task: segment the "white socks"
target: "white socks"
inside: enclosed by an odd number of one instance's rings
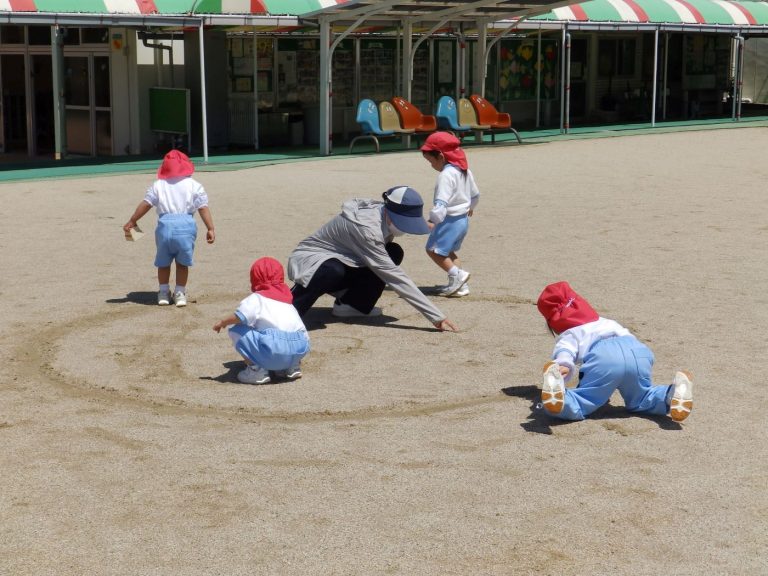
[[[460,270],[458,266],[454,265],[448,272],[449,277],[450,276],[454,276],[458,275],[459,271]]]
[[[160,284],[159,287],[159,291],[162,292],[169,292],[170,290],[169,288],[169,284]],[[182,292],[180,293],[185,293],[185,286],[176,285],[175,289],[174,290],[174,294],[177,293]]]

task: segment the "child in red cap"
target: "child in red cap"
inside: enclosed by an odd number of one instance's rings
[[[537,306],[556,338],[551,361],[544,366],[542,397],[542,405],[552,415],[565,420],[581,420],[608,401],[614,390],[618,389],[628,410],[639,413],[661,415],[669,414],[673,420],[680,422],[687,418],[692,408],[692,380],[690,374],[682,371],[677,372],[671,385],[652,385],[651,371],[654,360],[651,350],[617,322],[599,316],[591,306],[565,282],[557,282],[546,287],[538,298]],[[573,376],[579,364],[579,382],[577,388],[565,388],[565,382]]]
[[[294,380],[302,376],[300,362],[310,349],[309,338],[305,327],[293,303],[291,291],[284,281],[284,271],[282,266],[275,258],[264,257],[256,260],[251,266],[250,275],[252,294],[241,301],[235,313],[216,323],[212,328],[217,332],[230,324],[229,335],[238,353],[245,359],[246,367],[236,376],[240,382],[251,384],[265,384],[271,381],[270,371],[281,377]]]
[[[429,224],[432,229],[426,245],[426,252],[434,262],[448,273],[448,283],[439,293],[444,296],[463,296],[469,294],[469,288],[466,283],[470,276],[469,272],[460,268],[457,253],[468,230],[469,220],[479,200],[479,191],[458,138],[448,132],[439,131],[429,135],[421,149],[423,156],[439,174],[434,193],[433,205],[428,218]]]
[[[172,150],[166,154],[157,174],[157,179],[148,189],[142,202],[140,202],[131,218],[123,227],[126,234],[136,227],[136,222],[154,206],[158,214],[158,221],[155,233],[157,251],[155,261],[159,285],[158,298],[158,305],[169,305],[171,301],[170,282],[171,262],[176,261],[176,284],[173,294],[173,300],[178,308],[187,305],[186,289],[189,273],[189,267],[193,265],[193,257],[197,228],[193,215],[197,211],[207,228],[206,240],[210,245],[216,240],[212,217],[208,205],[208,198],[204,187],[190,176],[194,173],[194,164],[185,154],[177,150]]]

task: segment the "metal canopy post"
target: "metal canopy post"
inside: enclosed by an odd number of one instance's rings
[[[467,97],[466,65],[466,38],[461,25],[460,24],[459,31],[456,35],[458,40],[457,51],[457,72],[456,76],[458,81],[459,87],[460,97]]]
[[[253,142],[254,146],[254,150],[259,150],[259,111],[258,100],[259,96],[258,91],[258,40],[256,32],[256,26],[253,29],[253,73],[254,77],[253,86],[253,95],[254,135]]]
[[[200,20],[199,25],[199,42],[200,62],[201,84],[201,96],[202,118],[203,152],[204,163],[208,164],[208,151],[207,128],[207,110],[206,87],[205,61],[204,38],[204,25],[203,20]]]
[[[331,149],[330,110],[331,100],[330,45],[330,24],[329,20],[325,18],[320,18],[320,68],[319,73],[320,83],[319,106],[319,134],[320,154],[325,156],[330,155]]]
[[[541,88],[542,52],[542,33],[540,28],[537,35],[537,74],[536,97],[536,128],[541,127]]]
[[[744,37],[739,34],[735,37],[736,45],[736,66],[734,80],[734,121],[740,121],[741,117],[741,105],[743,85],[743,65],[744,43]]]
[[[402,24],[402,60],[403,64],[402,69],[402,88],[405,100],[410,102],[412,97],[412,87],[413,65],[415,54],[412,35],[413,31],[413,22],[409,19],[405,19]],[[402,141],[405,148],[410,148],[411,142],[411,135],[403,135]]]
[[[473,77],[473,87],[472,92],[485,97],[486,90],[485,86],[486,84],[487,70],[485,69],[487,46],[486,48],[487,36],[487,20],[478,20],[477,25],[477,40],[474,60],[473,65],[474,70]]]
[[[656,119],[657,84],[658,63],[659,41],[659,28],[656,28],[654,35],[654,52],[653,71],[652,94],[652,99],[651,122],[652,127],[655,127]]]
[[[66,143],[67,139],[66,135],[65,106],[63,80],[63,41],[64,31],[62,27],[58,26],[51,26],[52,69],[54,120],[55,146],[55,159],[60,160],[66,157],[67,153]]]
[[[664,64],[663,67],[662,96],[662,120],[666,120],[667,108],[667,103],[668,63],[669,41],[669,33],[665,32]]]
[[[561,125],[560,127],[561,133],[568,133],[569,127],[570,101],[570,70],[571,48],[571,36],[567,29],[567,25],[563,29],[562,38],[563,44],[562,53],[563,57],[562,68],[561,97]]]

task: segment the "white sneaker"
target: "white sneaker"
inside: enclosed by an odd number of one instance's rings
[[[465,283],[460,289],[452,294],[448,295],[448,297],[461,297],[466,296],[470,294],[470,289],[468,283]]]
[[[377,317],[382,315],[382,309],[378,307],[374,307],[368,314],[364,313],[349,305],[341,303],[334,303],[332,311],[333,316],[342,318],[365,317]]]
[[[296,380],[302,378],[302,373],[299,363],[298,365],[293,366],[287,370],[275,371],[276,376],[290,380]]]
[[[560,372],[560,366],[554,362],[549,362],[544,366],[543,375],[543,383],[541,395],[541,402],[544,408],[549,412],[553,414],[559,414],[562,410],[564,406],[565,390],[564,378]]]
[[[271,382],[271,379],[268,371],[261,367],[256,365],[250,365],[238,373],[237,378],[241,383],[252,384],[265,384]]]
[[[455,276],[448,275],[448,285],[439,293],[443,296],[450,296],[459,291],[466,283],[470,277],[471,273],[461,269],[458,272]]]
[[[176,291],[173,296],[176,307],[183,307],[187,305],[187,300],[185,292]]]
[[[692,378],[691,374],[683,371],[678,371],[675,375],[673,382],[674,389],[670,407],[670,416],[675,422],[680,422],[686,419],[690,414],[693,406],[692,393]]]
[[[170,304],[171,296],[169,291],[158,291],[158,297],[157,301],[159,306],[165,306]]]

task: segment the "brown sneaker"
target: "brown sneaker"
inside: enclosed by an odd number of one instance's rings
[[[555,362],[549,362],[544,366],[543,373],[543,383],[541,395],[542,406],[549,412],[553,414],[559,414],[562,410],[564,406],[565,388],[564,378],[560,372],[560,366]]]
[[[693,406],[692,395],[692,375],[684,371],[678,371],[675,375],[673,382],[674,389],[670,409],[670,417],[677,422],[681,422],[687,418],[690,414]]]

